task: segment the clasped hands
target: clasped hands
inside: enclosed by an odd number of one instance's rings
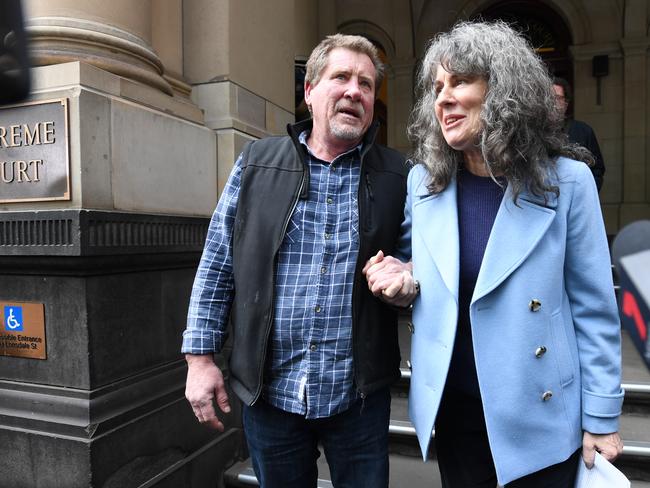
[[[378,297],[388,304],[399,307],[406,307],[410,305],[418,294],[418,289],[412,273],[412,262],[405,263],[391,256],[387,256],[380,250],[377,254],[369,259],[365,265],[362,271],[366,277],[369,288],[373,295]]]

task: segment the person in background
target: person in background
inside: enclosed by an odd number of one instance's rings
[[[623,399],[621,384],[620,326],[612,279],[609,252],[596,186],[586,163],[592,158],[585,148],[569,143],[562,131],[562,116],[556,108],[552,81],[544,65],[523,37],[504,23],[467,22],[435,38],[428,47],[419,76],[420,97],[414,109],[409,132],[415,143],[416,165],[409,174],[403,235],[411,239],[411,264],[378,252],[363,268],[372,292],[387,301],[413,299],[412,372],[408,407],[425,459],[434,427],[437,459],[444,488],[494,488],[497,483],[508,488],[573,488],[579,459],[592,467],[596,450],[611,462],[623,451],[618,429]]]
[[[306,65],[305,100],[313,118],[289,127],[289,136],[268,138],[248,144],[234,166],[209,227],[207,239],[193,287],[182,348],[188,363],[186,395],[199,421],[223,430],[223,424],[215,414],[214,401],[223,413],[231,411],[223,377],[212,356],[223,348],[230,315],[234,337],[230,362],[230,385],[243,403],[243,426],[255,472],[262,488],[316,488],[318,445],[322,443],[334,488],[388,487],[388,430],[390,411],[389,385],[400,377],[396,311],[371,294],[361,271],[366,261],[381,248],[396,252],[405,201],[407,168],[402,154],[374,143],[378,125],[373,123],[373,107],[384,69],[375,47],[364,37],[337,34],[326,38],[314,49]]]
[[[553,88],[555,93],[557,106],[565,118],[564,129],[569,138],[570,142],[576,143],[588,149],[592,155],[594,160],[591,170],[599,192],[602,188],[605,171],[605,166],[601,151],[595,134],[592,128],[585,122],[566,117],[567,110],[572,96],[572,91],[568,82],[564,79],[556,76],[553,80]]]

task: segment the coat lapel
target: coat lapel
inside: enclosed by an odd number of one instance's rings
[[[413,232],[418,234],[446,286],[458,302],[458,287],[459,253],[456,192],[456,180],[454,179],[442,193],[433,196],[429,195],[423,183],[416,191],[415,196],[420,199],[413,203]],[[425,270],[430,268],[424,263],[415,264]]]
[[[556,200],[554,196],[550,197],[548,202],[544,203],[541,199],[522,192],[516,206],[513,200],[510,186],[508,186],[499,209],[488,241],[472,299],[472,303],[484,296],[493,290],[509,276],[529,255],[546,232],[555,217]]]

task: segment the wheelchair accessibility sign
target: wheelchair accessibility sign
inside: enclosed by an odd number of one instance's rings
[[[27,302],[6,302],[0,301],[0,310],[2,310],[3,324],[0,328],[0,356],[10,356],[37,359],[46,359],[44,304]]]
[[[23,331],[23,318],[22,307],[16,306],[4,306],[5,330],[10,331]]]

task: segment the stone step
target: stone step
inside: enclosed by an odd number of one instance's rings
[[[431,459],[425,463],[419,458],[391,453],[390,458],[390,476],[389,486],[397,488],[425,488],[442,488],[436,461]],[[225,474],[225,483],[228,488],[242,488],[259,485],[249,459],[230,468]],[[318,461],[319,476],[317,488],[332,488],[328,466],[322,454]]]
[[[429,453],[429,460],[426,464],[422,462],[414,427],[408,418],[407,397],[400,395],[394,395],[391,404],[391,418],[389,429],[391,439],[390,450],[390,487],[406,487],[410,488],[429,487],[437,488],[441,485],[435,459],[435,448],[432,443]],[[640,414],[626,413],[621,418],[621,432],[625,445],[623,454],[616,464],[632,481],[632,487],[650,488],[650,423],[645,415]],[[234,487],[259,486],[249,461],[247,460],[234,466],[226,472],[226,486]],[[318,459],[319,473],[318,488],[331,488],[328,466],[323,455]]]
[[[394,488],[442,488],[439,472],[434,458],[425,463],[419,458],[395,454],[390,455],[390,480],[389,487]],[[225,473],[225,487],[234,488],[243,488],[260,485],[259,484],[250,463],[249,459],[234,466]],[[318,488],[332,488],[328,468],[323,456],[319,460],[319,473]],[[650,488],[650,481],[631,479],[631,488]]]

